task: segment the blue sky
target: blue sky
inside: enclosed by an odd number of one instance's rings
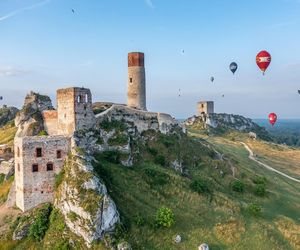
[[[0,0],[0,92],[4,99],[2,103],[21,107],[25,94],[31,90],[50,95],[55,104],[55,92],[57,88],[69,86],[84,86],[92,89],[94,101],[126,102],[127,74],[127,53],[131,51],[145,51],[147,82],[147,105],[149,110],[169,113],[178,118],[185,118],[196,113],[196,102],[200,100],[215,100],[215,112],[235,113],[254,118],[265,118],[271,112],[276,112],[279,118],[300,118],[300,96],[297,92],[300,87],[300,0],[125,0]],[[255,64],[255,56],[261,50],[268,50],[272,56],[272,62],[264,77]],[[229,70],[229,64],[235,60],[240,67],[234,76]],[[212,75],[216,78],[213,84],[209,80]],[[177,96],[181,88],[181,97]]]

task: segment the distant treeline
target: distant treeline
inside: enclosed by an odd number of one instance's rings
[[[292,146],[296,146],[300,147],[300,120],[286,120],[278,121],[273,128],[270,124],[269,125],[267,120],[254,120],[258,125],[264,126],[267,130],[272,136],[275,142],[280,144],[284,144]]]

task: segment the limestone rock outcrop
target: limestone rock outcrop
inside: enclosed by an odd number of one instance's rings
[[[101,239],[105,234],[114,230],[115,226],[119,221],[119,214],[114,202],[107,193],[106,187],[94,173],[90,158],[80,151],[76,152],[73,150],[72,156],[70,155],[67,159],[64,167],[62,180],[56,192],[55,205],[63,214],[67,225],[74,233],[84,238],[85,242],[89,246],[94,240]]]
[[[12,120],[16,117],[16,115],[19,110],[17,108],[13,107],[8,107],[4,105],[1,109],[0,107],[0,127],[4,126],[6,123]]]
[[[15,136],[32,136],[37,135],[40,131],[44,130],[42,111],[47,110],[52,110],[54,109],[52,105],[51,100],[48,96],[41,95],[37,93],[31,92],[26,96],[22,110],[20,110],[16,116],[15,121],[15,125],[19,128]]]
[[[96,115],[96,117],[98,124],[107,119],[107,120],[111,121],[112,120],[123,121],[127,123],[132,123],[136,128],[139,133],[152,129],[156,131],[160,131],[162,133],[166,134],[170,132],[174,128],[180,126],[178,122],[168,114],[151,112],[135,109],[123,105],[115,104],[109,108],[105,111]]]
[[[227,114],[221,114],[213,113],[211,114],[205,114],[189,118],[183,123],[187,126],[195,126],[200,129],[210,129],[215,130],[220,128],[236,130],[242,132],[252,132],[256,133],[259,138],[267,140],[272,140],[266,129],[258,125],[249,118],[244,117],[239,115]]]

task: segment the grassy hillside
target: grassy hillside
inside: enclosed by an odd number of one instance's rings
[[[259,166],[248,158],[248,153],[239,141],[245,141],[271,165],[275,155],[279,166],[284,170],[288,171],[296,176],[298,172],[289,168],[289,164],[295,166],[299,152],[289,148],[285,149],[259,141],[255,142],[248,141],[246,135],[237,133],[221,136],[207,136],[193,130],[188,137],[181,135],[167,136],[150,132],[143,134],[143,140],[135,141],[134,149],[138,160],[133,167],[124,167],[119,163],[121,155],[115,152],[94,155],[98,161],[94,163],[95,171],[105,183],[121,214],[121,224],[117,227],[116,234],[117,241],[125,238],[135,249],[159,250],[180,249],[189,250],[196,249],[203,242],[209,243],[210,249],[245,249],[249,250],[290,249],[299,249],[300,243],[300,185],[284,178]],[[2,237],[0,241],[0,250],[4,245],[6,249],[81,249],[85,246],[80,239],[72,234],[66,227],[59,212],[53,210],[49,217],[49,226],[42,241],[36,241],[30,238],[19,242],[13,242],[8,238]],[[157,211],[162,207],[167,207],[173,212],[175,223],[169,227],[160,226],[157,219]],[[176,159],[183,164],[183,172],[175,171],[171,166]],[[106,249],[103,243],[95,243],[91,249]],[[178,234],[182,235],[182,242],[178,244],[174,243],[174,237]],[[219,158],[214,149],[223,154],[224,161]],[[283,160],[286,164],[282,165]]]
[[[14,121],[11,121],[4,126],[0,128],[0,144],[4,144],[13,145],[13,142],[15,134],[17,130],[17,129],[14,124]]]

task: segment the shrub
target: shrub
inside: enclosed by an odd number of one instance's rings
[[[137,214],[134,218],[134,221],[137,226],[141,226],[145,225],[145,220],[142,216],[138,215]]]
[[[248,213],[254,216],[258,216],[261,212],[261,207],[258,205],[254,203],[252,203],[248,205],[247,209]]]
[[[34,221],[31,225],[29,229],[29,237],[37,241],[41,241],[43,238],[48,228],[49,224],[49,218],[52,208],[50,204],[46,204],[39,210],[37,215]]]
[[[2,184],[5,178],[5,174],[0,174],[0,184]]]
[[[67,216],[70,220],[71,222],[75,222],[73,221],[77,220],[77,214],[74,212],[72,211],[68,213]]]
[[[231,184],[232,190],[236,192],[240,192],[240,193],[244,192],[245,186],[245,185],[242,181],[238,180],[234,180]]]
[[[55,175],[55,186],[54,184],[56,190],[58,187],[61,183],[63,179],[64,173],[64,169],[62,169],[59,173]]]
[[[108,144],[112,146],[123,145],[127,144],[128,142],[129,137],[125,134],[117,134],[117,135],[108,139]]]
[[[200,194],[206,193],[210,193],[211,192],[208,184],[206,180],[202,179],[198,179],[191,182],[193,183],[190,184],[190,188],[194,191]]]
[[[106,151],[100,154],[100,158],[105,160],[109,162],[117,164],[120,163],[120,156],[121,156],[119,151]]]
[[[39,132],[38,135],[39,136],[46,136],[49,134],[44,130],[43,130]]]
[[[106,130],[104,131],[109,131],[115,129],[118,131],[122,131],[126,130],[127,127],[125,123],[121,121],[114,120],[112,121],[105,120],[100,123],[100,128]]]
[[[150,154],[154,156],[156,156],[158,154],[158,150],[156,148],[148,147],[147,149]]]
[[[163,206],[158,209],[156,216],[156,221],[157,225],[169,228],[175,223],[175,217],[173,211],[169,208]]]
[[[256,185],[254,192],[257,196],[261,196],[261,197],[265,196],[266,192],[266,188],[264,184],[260,184]]]
[[[265,185],[267,181],[266,177],[262,176],[256,176],[252,181],[254,182],[252,183],[259,184]]]
[[[154,160],[155,163],[161,165],[161,166],[165,166],[166,164],[166,160],[164,156],[162,155],[157,155]]]
[[[168,175],[160,171],[151,168],[148,168],[144,169],[145,179],[149,184],[158,185],[164,185],[168,183],[169,177]]]

